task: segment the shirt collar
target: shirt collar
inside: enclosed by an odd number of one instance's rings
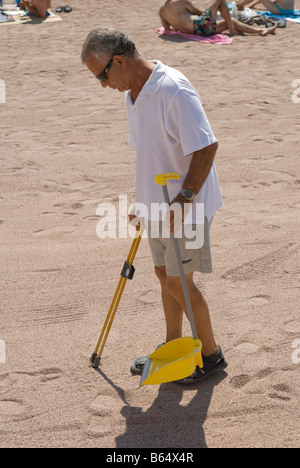
[[[157,60],[151,60],[151,62],[156,64],[156,65],[150,77],[143,87],[139,94],[137,99],[135,102],[134,106],[138,105],[142,100],[146,99],[149,95],[156,94],[159,90],[164,78],[166,74],[166,67],[161,61]],[[132,105],[131,95],[129,90],[127,93],[127,99],[130,99]]]

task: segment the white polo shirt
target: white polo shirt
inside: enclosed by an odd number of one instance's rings
[[[202,106],[199,94],[185,76],[175,69],[164,65],[161,61],[155,60],[156,66],[149,79],[145,84],[134,104],[132,101],[130,91],[126,92],[126,101],[130,136],[129,144],[136,153],[136,189],[135,202],[147,206],[148,220],[156,220],[157,211],[152,209],[153,206],[164,202],[162,188],[154,182],[155,176],[161,173],[172,172],[178,172],[182,180],[173,180],[168,182],[168,189],[171,201],[177,195],[188,172],[193,153],[217,142]],[[217,210],[223,206],[222,198],[215,165],[214,163],[210,172],[193,205],[204,203],[204,213],[210,222]],[[193,213],[193,223],[196,222],[196,213]]]

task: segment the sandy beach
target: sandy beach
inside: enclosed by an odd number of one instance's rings
[[[113,0],[109,1],[73,0],[71,14],[61,14],[62,21],[34,24],[0,25],[1,44],[0,75],[6,86],[5,103],[0,101],[0,187],[0,448],[35,448],[294,448],[299,447],[300,338],[299,300],[299,190],[300,76],[299,58],[300,24],[289,22],[273,36],[237,36],[231,45],[204,44],[179,38],[159,38],[156,31],[161,25],[157,14],[162,1]],[[135,198],[135,155],[128,146],[128,128],[124,96],[110,89],[103,90],[81,63],[80,55],[83,42],[92,28],[100,25],[119,29],[130,36],[145,59],[158,59],[184,73],[198,90],[210,122],[219,142],[216,164],[225,205],[215,216],[212,229],[213,274],[196,276],[197,284],[209,302],[216,337],[229,363],[229,368],[200,384],[185,388],[173,383],[139,389],[139,379],[128,372],[131,361],[152,351],[164,340],[165,328],[159,286],[147,240],[142,241],[135,262],[136,275],[127,285],[98,370],[91,369],[89,363],[131,244],[131,238],[101,239],[96,235],[98,205],[113,202],[118,213],[119,195],[127,196],[130,204]],[[185,321],[185,334],[190,334],[189,324]],[[53,0],[52,11],[61,4]]]

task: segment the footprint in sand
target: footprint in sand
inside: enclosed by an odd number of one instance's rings
[[[17,416],[23,412],[24,408],[23,403],[17,400],[4,399],[6,400],[0,400],[0,415],[3,416]]]
[[[78,203],[64,204],[61,203],[53,205],[54,208],[61,208],[60,212],[65,215],[68,216],[73,216],[78,214],[78,210],[84,207],[84,203],[76,202]],[[47,212],[42,212],[41,215],[52,216],[57,217],[57,211],[45,211]],[[41,231],[35,231],[38,232],[43,232]]]
[[[273,399],[278,399],[284,401],[290,401],[291,399],[290,395],[289,395],[291,392],[291,390],[289,386],[283,383],[281,383],[279,384],[273,385],[272,388],[273,392],[269,393],[269,397]]]
[[[231,386],[232,386],[237,389],[243,388],[246,385],[251,381],[251,376],[250,376],[246,374],[240,374],[242,375],[235,376],[231,378],[229,382]]]
[[[14,166],[9,168],[8,173],[12,174],[17,173],[21,171],[29,172],[32,171],[37,172],[41,170],[42,166],[38,164],[33,161],[22,161],[19,166]]]
[[[110,396],[102,395],[100,395],[91,403],[89,408],[91,413],[96,416],[104,417],[107,416],[112,416],[115,410],[115,408],[117,404],[117,400],[114,398]]]
[[[42,229],[34,231],[34,235],[41,236],[55,236],[55,237],[59,236],[63,236],[71,234],[73,234],[73,230],[68,227],[65,227],[61,226],[59,227],[55,227],[47,229]]]
[[[46,368],[39,371],[25,372],[17,372],[6,374],[2,380],[7,382],[7,384],[15,388],[25,388],[31,385],[36,385],[36,381],[44,383],[60,378],[63,372],[60,368]]]
[[[235,351],[237,354],[247,356],[253,354],[258,353],[259,349],[259,347],[253,343],[247,342],[242,342],[235,347]]]
[[[154,304],[160,301],[160,293],[156,290],[155,290],[149,289],[151,290],[147,290],[142,296],[141,295],[140,302],[147,305],[148,304]]]
[[[47,368],[45,369],[44,369],[35,373],[34,375],[38,377],[40,381],[40,382],[45,383],[50,381],[55,380],[61,377],[63,373],[63,372],[61,369],[57,368]]]
[[[22,397],[4,397],[4,394],[0,399],[0,420],[2,419],[8,423],[11,420],[21,420],[25,418],[31,418],[34,411],[34,405],[30,397],[30,389],[36,389],[38,385],[40,387],[48,382],[58,378],[62,375],[62,370],[57,368],[46,368],[39,371],[19,372],[4,374],[0,380],[0,387],[3,392],[2,384],[6,394],[17,393]],[[10,431],[9,426],[7,426],[7,430]]]
[[[261,370],[257,373],[255,377],[259,380],[260,380],[271,375],[274,371],[274,369],[270,367],[268,367],[266,368]]]
[[[23,313],[19,317],[20,326],[27,327],[33,324],[38,325],[44,325],[73,322],[82,320],[87,314],[87,308],[75,297],[73,302],[59,303],[53,303],[45,305],[33,306],[28,309],[25,308]],[[54,276],[56,271],[54,268],[53,272]]]
[[[269,379],[269,383],[264,382],[263,386],[259,386],[259,389],[257,386],[258,381],[266,379],[272,375],[277,370],[274,368],[268,367],[261,370],[251,376],[247,374],[242,374],[232,377],[229,382],[230,386],[237,390],[243,389],[245,386],[245,393],[253,393],[265,395],[274,400],[289,401],[292,399],[291,395],[292,391],[290,387],[285,383],[280,383],[274,384],[274,379],[276,376],[271,379]],[[255,384],[255,387],[252,388],[251,384]]]
[[[252,260],[241,265],[226,272],[222,275],[222,278],[231,280],[236,281],[243,281],[257,278],[265,274],[270,272],[270,267],[274,271],[276,267],[280,267],[282,260],[295,253],[295,247],[293,243],[287,243],[265,255],[254,260]]]
[[[285,332],[290,333],[294,335],[295,334],[300,334],[300,321],[298,320],[292,320],[285,323],[283,328]]]
[[[247,302],[252,305],[257,306],[255,305],[260,306],[268,304],[270,301],[270,296],[262,294],[263,295],[257,295],[250,298]]]
[[[120,412],[123,406],[119,400],[110,396],[104,395],[99,395],[94,401],[90,403],[89,408],[91,415],[88,426],[85,432],[90,437],[96,438],[100,438],[110,434],[114,429],[116,425],[121,426],[123,421]]]
[[[269,178],[269,182],[273,183],[271,184],[278,183],[289,183],[289,184],[295,180],[295,175],[285,171],[276,171],[269,169],[260,169],[259,174],[264,177],[263,178],[264,180],[268,178]]]

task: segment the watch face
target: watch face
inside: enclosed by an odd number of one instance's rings
[[[181,189],[180,192],[184,197],[187,200],[193,200],[195,197],[195,195],[192,191],[188,189]]]
[[[190,190],[185,190],[185,197],[188,199],[192,199],[194,197],[194,193]]]

